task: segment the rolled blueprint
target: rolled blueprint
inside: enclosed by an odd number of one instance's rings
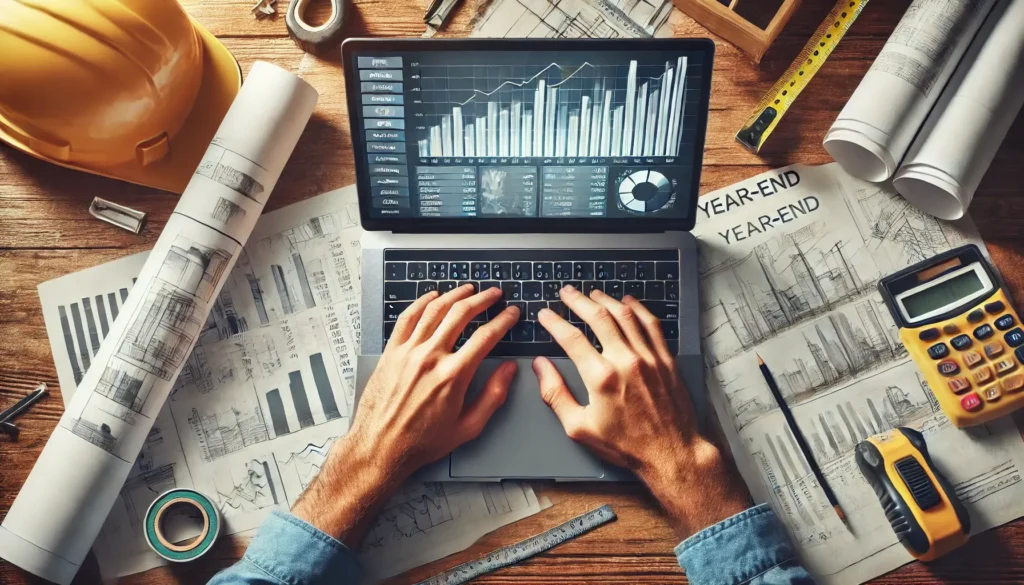
[[[994,10],[971,46],[894,178],[894,186],[909,202],[925,212],[947,220],[957,219],[963,216],[978,186],[1024,102],[1024,0],[1003,0]]]
[[[98,534],[186,358],[190,354],[217,294],[256,222],[319,97],[309,84],[274,65],[255,63],[148,258],[128,298],[0,528],[0,556],[25,570],[62,585],[70,583]]]
[[[996,0],[914,0],[878,56],[825,137],[823,146],[848,174],[867,181],[880,182],[892,177],[912,142]]]

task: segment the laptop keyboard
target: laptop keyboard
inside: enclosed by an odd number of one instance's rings
[[[490,354],[497,356],[537,356],[563,357],[565,353],[537,321],[537,314],[543,308],[549,308],[579,328],[598,350],[600,345],[593,331],[559,300],[559,289],[569,284],[588,294],[596,288],[617,299],[628,294],[639,300],[661,320],[662,330],[673,354],[678,354],[679,329],[678,324],[680,294],[678,254],[676,250],[385,250],[384,312],[384,339],[389,339],[399,315],[418,297],[435,290],[443,293],[470,282],[478,291],[493,288],[501,289],[504,298],[468,325],[459,341],[459,347],[481,325],[509,305],[516,305],[520,310],[520,320]]]

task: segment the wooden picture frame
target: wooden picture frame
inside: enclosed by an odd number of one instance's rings
[[[763,30],[742,16],[736,11],[740,2],[760,2],[764,0],[728,0],[727,4],[719,0],[672,0],[679,9],[715,34],[736,46],[758,63],[800,5],[801,0],[783,0],[772,18]]]

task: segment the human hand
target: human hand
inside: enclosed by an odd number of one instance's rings
[[[502,405],[517,367],[514,361],[505,362],[496,369],[477,398],[468,405],[465,401],[468,385],[483,360],[519,318],[519,309],[510,306],[476,330],[457,352],[452,349],[471,320],[502,298],[499,288],[474,294],[473,285],[465,285],[440,296],[435,292],[419,298],[401,314],[376,368],[363,391],[355,417],[347,435],[335,444],[323,469],[292,511],[327,533],[358,544],[377,505],[417,469],[448,454],[458,446],[478,436],[495,411]]]
[[[562,302],[592,328],[604,351],[598,352],[579,329],[548,309],[542,310],[537,318],[575,364],[588,390],[589,404],[583,407],[575,400],[551,360],[538,356],[533,364],[543,398],[560,420],[569,437],[586,446],[611,463],[630,469],[645,483],[666,511],[683,537],[747,508],[749,497],[717,447],[698,433],[693,406],[663,335],[659,320],[639,301],[626,295],[621,302],[595,289],[589,298],[569,285],[560,291]],[[685,490],[699,485],[700,490]]]

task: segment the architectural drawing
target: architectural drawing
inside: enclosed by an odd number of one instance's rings
[[[879,279],[913,263],[966,242],[981,243],[969,222],[950,224],[923,215],[890,190],[847,177],[834,164],[821,167],[792,166],[780,171],[797,173],[800,182],[769,197],[762,196],[697,223],[696,234],[701,244],[702,334],[710,396],[729,439],[740,471],[756,500],[768,502],[781,517],[811,571],[825,583],[858,583],[903,564],[908,559],[853,458],[854,446],[868,436],[904,425],[924,432],[936,463],[991,522],[1003,522],[1024,512],[1014,499],[1023,495],[1018,469],[1024,462],[1024,443],[1009,422],[989,425],[969,438],[949,423],[903,344],[876,287]],[[850,530],[838,520],[801,453],[757,367],[757,355],[768,365],[816,459],[852,523]],[[706,197],[724,197],[731,192],[758,193],[767,173]],[[820,205],[800,207],[807,197],[815,197]]]
[[[255,177],[239,168],[254,167],[266,171],[254,161],[246,159],[239,154],[216,143],[216,137],[215,142],[209,147],[196,171],[197,175],[204,176],[225,186],[243,196],[259,203],[266,203],[265,186]]]
[[[672,36],[673,30],[672,23],[680,16],[670,0],[543,0],[539,1],[513,0],[492,0],[482,15],[474,21],[473,37],[526,38],[642,38]]]
[[[272,509],[285,503],[284,495],[281,491],[281,481],[273,458],[253,458],[236,465],[232,466],[215,474],[212,481],[215,490],[212,496],[229,523],[234,515]]]
[[[230,262],[232,254],[226,250],[206,247],[180,236],[174,242],[161,264],[157,277],[181,292],[189,294],[205,301],[209,301],[212,291],[220,282]]]
[[[424,534],[431,529],[454,519],[452,506],[447,497],[443,483],[424,483],[407,486],[389,502],[381,512],[368,532],[362,546],[363,550],[385,547],[390,542],[403,540],[418,534]]]
[[[234,218],[245,215],[245,209],[226,198],[220,197],[215,205],[210,217],[219,223],[226,224],[231,222]]]
[[[269,435],[261,412],[258,408],[251,411],[244,412],[234,408],[204,416],[194,407],[187,423],[194,429],[198,438],[204,460],[211,462],[226,455],[240,451],[250,446],[269,440]]]
[[[288,489],[288,493],[300,493],[307,488],[326,460],[327,456],[337,437],[332,437],[318,443],[309,443],[299,451],[289,453],[278,463],[284,482],[293,482],[298,488]]]

